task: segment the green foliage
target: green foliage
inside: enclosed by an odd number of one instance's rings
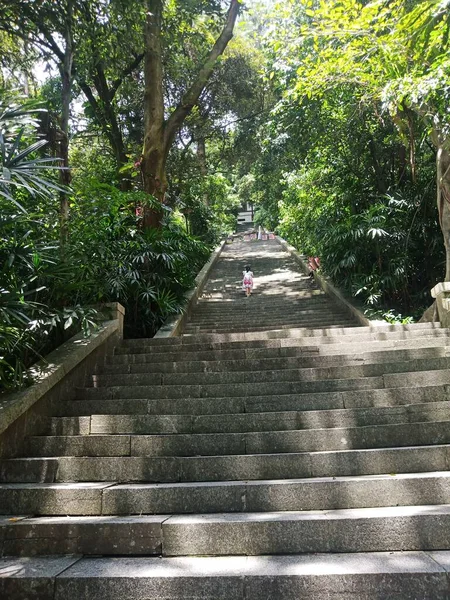
[[[0,379],[2,387],[17,387],[27,381],[26,368],[49,349],[49,336],[53,340],[50,344],[64,339],[64,331],[71,332],[76,322],[87,327],[92,321],[92,313],[77,306],[68,311],[60,306],[54,283],[62,283],[70,273],[69,269],[65,269],[58,258],[58,250],[52,235],[52,229],[48,216],[52,215],[51,204],[55,192],[59,189],[45,173],[56,159],[43,157],[39,152],[46,144],[45,140],[32,140],[33,133],[37,126],[35,118],[36,107],[32,103],[24,104],[3,102],[0,117],[0,174]]]
[[[86,335],[95,326],[96,306],[107,301],[118,301],[126,307],[126,333],[130,336],[151,336],[167,317],[182,310],[185,292],[192,286],[195,276],[208,257],[210,247],[187,234],[176,222],[168,208],[163,230],[144,232],[140,226],[139,212],[144,203],[153,201],[140,191],[126,193],[87,175],[89,169],[74,179],[71,203],[70,237],[62,249],[59,245],[57,186],[40,174],[37,186],[33,170],[31,179],[19,178],[19,186],[12,185],[12,178],[5,177],[3,167],[2,194],[0,200],[0,377],[2,388],[18,387],[28,382],[27,367],[82,328]],[[4,151],[0,156],[22,174],[21,167],[33,165],[38,173],[47,159],[38,154],[45,144],[37,145],[32,138],[37,124],[24,110],[3,111],[8,117],[3,127]],[[22,131],[25,121],[27,137],[23,150],[16,130]],[[104,174],[109,173],[104,161]],[[97,170],[91,164],[91,172]]]
[[[41,174],[51,169],[58,169],[54,158],[38,157],[38,151],[47,145],[47,140],[39,139],[27,146],[27,136],[33,128],[37,128],[36,113],[42,110],[36,102],[29,101],[25,104],[0,99],[0,195],[25,213],[25,210],[16,198],[27,194],[33,196],[41,196],[45,197],[51,195],[52,191],[62,189]]]
[[[215,245],[223,236],[235,230],[237,213],[240,202],[238,198],[232,194],[230,182],[223,176],[219,174],[207,175],[186,181],[180,186],[180,210],[185,215],[188,228],[191,233],[210,245]]]
[[[450,57],[448,36],[450,17],[448,2],[390,2],[343,0],[297,2],[286,0],[278,3],[273,15],[266,9],[266,27],[261,30],[267,60],[266,77],[278,99],[270,117],[259,130],[257,160],[252,167],[253,182],[250,191],[257,208],[255,220],[268,227],[278,226],[278,231],[303,252],[320,256],[324,270],[341,286],[390,319],[388,307],[395,313],[414,314],[430,303],[428,290],[442,278],[445,255],[437,217],[435,183],[435,145],[448,147],[449,117],[448,112]]]
[[[135,215],[137,208],[148,200],[142,192],[126,193],[94,180],[88,183],[84,180],[83,187],[75,196],[72,207],[72,230],[69,249],[70,262],[78,266],[79,271],[72,295],[74,299],[95,303],[109,301],[118,301],[126,307],[126,336],[131,337],[151,337],[168,315],[182,311],[185,292],[192,287],[196,275],[208,257],[209,247],[185,233],[168,211],[163,229],[143,231],[140,226],[140,217]],[[86,227],[86,219],[92,219],[96,226]]]

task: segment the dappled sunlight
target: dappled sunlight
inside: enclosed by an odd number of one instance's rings
[[[12,563],[12,565],[10,560],[8,560],[8,564],[3,565],[0,558],[0,577],[10,577],[19,575],[25,572],[25,568],[23,562],[18,560],[16,564]]]

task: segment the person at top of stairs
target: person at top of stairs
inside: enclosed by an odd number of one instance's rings
[[[244,291],[245,291],[247,297],[250,296],[253,289],[253,278],[254,276],[252,270],[251,272],[251,267],[248,263],[244,268],[243,275],[243,282],[242,286]]]

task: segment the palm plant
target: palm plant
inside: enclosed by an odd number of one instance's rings
[[[36,113],[42,110],[35,102],[19,103],[6,101],[0,98],[0,229],[1,233],[0,240],[0,381],[3,387],[19,384],[26,379],[26,366],[28,357],[36,357],[36,340],[40,333],[36,323],[47,315],[47,306],[38,300],[44,288],[38,279],[42,264],[53,266],[55,262],[55,248],[39,241],[39,234],[44,233],[39,213],[31,205],[30,198],[49,198],[60,188],[48,178],[47,170],[59,169],[54,158],[41,157],[40,152],[47,144],[46,140],[36,140]]]
[[[24,104],[8,103],[0,99],[0,194],[20,210],[26,212],[25,208],[16,198],[15,192],[22,192],[26,194],[48,196],[55,191],[62,191],[61,187],[51,181],[48,177],[42,176],[42,172],[51,169],[61,170],[61,167],[55,164],[56,158],[40,157],[37,153],[49,143],[44,139],[37,140],[25,147],[27,135],[35,133],[37,127],[36,114],[43,111],[39,104],[34,101],[28,101]]]

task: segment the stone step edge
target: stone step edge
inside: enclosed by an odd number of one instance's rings
[[[369,508],[377,506],[439,504],[450,504],[450,473],[446,471],[401,474],[287,479],[280,480],[147,484],[137,483],[119,484],[114,482],[73,484],[0,484],[0,504],[3,515],[17,514],[52,515],[123,515],[171,512],[181,514],[198,514],[200,504],[204,513],[253,512],[268,512],[292,510]]]
[[[403,422],[356,426],[352,427],[310,428],[283,430],[266,430],[243,432],[216,432],[174,433],[152,434],[130,433],[109,434],[105,433],[77,434],[69,435],[31,435],[26,439],[35,441],[40,440],[55,439],[71,441],[69,439],[96,439],[116,437],[121,438],[125,437],[136,438],[162,438],[172,440],[178,439],[182,436],[192,438],[209,437],[214,436],[220,440],[226,437],[265,436],[282,435],[286,434],[286,436],[305,433],[309,436],[325,432],[333,432],[339,435],[348,435],[350,438],[354,432],[362,432],[362,435],[369,430],[378,430],[391,428],[393,432],[397,427],[419,425],[435,426],[440,425],[444,426],[448,424],[450,430],[450,419],[444,419],[435,421]]]
[[[177,600],[188,597],[211,598],[218,600],[257,600],[263,598],[295,599],[301,597],[310,600],[334,596],[337,600],[352,597],[374,600],[380,598],[443,600],[447,599],[450,582],[450,551],[414,551],[413,552],[353,553],[332,554],[326,553],[285,556],[257,556],[146,558],[127,557],[115,558],[48,557],[1,559],[0,564],[0,592],[7,598],[7,590],[17,598],[28,597],[29,590],[38,587],[47,600],[64,600],[68,598],[123,600],[125,593],[134,598],[156,598],[160,596]]]
[[[161,515],[61,516],[57,517],[7,516],[0,518],[0,556],[25,555],[31,543],[31,554],[37,554],[40,544],[44,555],[50,545],[53,554],[81,553],[86,555],[99,554],[99,545],[104,555],[123,555],[144,554],[164,557],[181,555],[200,556],[232,555],[241,552],[250,555],[264,554],[268,551],[289,554],[298,554],[306,552],[358,552],[357,547],[368,550],[371,544],[388,551],[435,550],[450,549],[450,538],[441,535],[433,545],[431,534],[428,540],[417,539],[414,534],[406,540],[399,538],[399,529],[418,525],[417,520],[421,521],[421,528],[435,527],[438,521],[441,531],[449,527],[450,504],[424,505],[308,511],[281,511],[261,513],[217,513],[180,515],[174,514]],[[349,527],[357,527],[360,534],[368,527],[361,542],[347,532]],[[270,530],[275,537],[270,539]],[[242,533],[236,538],[237,530]]]
[[[200,335],[229,335],[255,333],[264,333],[268,331],[289,331],[293,327],[290,325],[285,325],[277,327],[273,327],[273,325],[269,324],[265,326],[257,327],[251,327],[239,328],[231,326],[223,327],[213,327],[191,326],[188,324],[184,330],[182,335],[185,337]],[[329,324],[329,329],[334,328],[339,329],[343,327],[350,327],[351,320],[344,320],[346,321],[336,323],[334,322]],[[306,324],[303,326],[298,322],[294,325],[306,331],[314,331],[311,326]],[[359,326],[355,325],[353,326],[356,328]]]
[[[116,347],[115,354],[136,354],[152,352],[156,354],[164,352],[171,353],[188,353],[206,349],[216,350],[255,349],[261,349],[277,347],[290,347],[301,348],[306,352],[318,352],[322,348],[338,347],[342,345],[365,343],[414,341],[416,339],[432,339],[441,340],[450,337],[450,329],[439,328],[441,329],[422,329],[417,332],[411,331],[395,331],[390,334],[371,331],[361,334],[344,336],[340,335],[310,336],[306,335],[278,335],[285,334],[290,330],[271,332],[255,332],[261,334],[252,339],[217,339],[199,340],[194,336],[190,336],[174,338],[156,338],[156,340],[172,340],[176,342],[166,345],[149,343],[133,345],[121,345]],[[359,331],[359,328],[353,328],[354,331]]]
[[[433,374],[440,382],[450,384],[450,356],[419,359],[388,364],[398,365],[399,370],[383,372],[384,363],[373,363],[373,365],[361,365],[361,368],[377,366],[381,372],[356,374],[350,373],[350,377],[341,377],[338,369],[346,370],[345,365],[334,367],[313,367],[282,369],[274,370],[270,373],[280,373],[280,379],[263,377],[268,372],[263,370],[253,371],[206,372],[192,373],[134,373],[129,375],[136,379],[149,377],[153,382],[138,381],[125,383],[119,373],[120,384],[114,381],[115,375],[105,374],[92,377],[91,385],[75,389],[83,393],[106,394],[106,398],[116,399],[116,392],[123,390],[141,390],[147,388],[154,390],[161,388],[175,389],[184,388],[186,393],[198,388],[207,392],[206,399],[211,391],[218,390],[220,386],[253,386],[256,390],[259,386],[290,385],[307,386],[307,384],[320,386],[322,384],[327,388],[321,391],[330,392],[337,391],[334,386],[345,386],[345,389],[352,389],[360,383],[367,382],[363,389],[394,389],[402,386],[395,383],[408,378],[415,381],[415,386],[425,387]],[[200,380],[190,383],[179,383],[176,375]],[[416,362],[425,363],[421,369],[407,369]],[[445,364],[434,366],[425,364],[432,361],[441,361]],[[228,374],[230,381],[209,381],[215,377],[226,379]],[[320,371],[325,375],[331,371],[330,376],[320,377]],[[350,366],[348,370],[359,368]],[[333,374],[332,368],[339,372]],[[234,378],[243,380],[235,381]]]
[[[299,361],[298,366],[290,368],[300,369],[357,366],[390,362],[398,353],[406,352],[418,355],[413,357],[405,356],[401,362],[412,360],[423,360],[422,354],[425,350],[429,355],[425,359],[443,358],[450,357],[450,345],[437,345],[423,346],[415,348],[387,348],[369,352],[362,352],[355,349],[353,353],[316,354],[306,357],[303,352],[296,356],[246,357],[235,359],[222,359],[218,358],[185,360],[174,360],[173,363],[179,365],[176,370],[164,372],[169,373],[193,373],[212,372],[216,373],[225,372],[234,372],[249,371],[246,365],[250,366],[254,363],[262,362],[263,366],[271,361]],[[115,362],[98,368],[96,374],[100,375],[121,374],[149,374],[162,372],[151,370],[152,364],[171,364],[171,361],[149,361],[136,363],[132,362]],[[206,371],[191,371],[191,363],[204,365]],[[301,361],[305,359],[315,361],[318,366],[302,366]],[[206,368],[216,362],[224,364],[223,369]],[[131,370],[138,365],[141,369],[148,364],[148,370],[137,371]],[[242,363],[242,369],[226,369],[227,366],[234,366]],[[279,370],[287,370],[285,366]]]
[[[259,420],[285,419],[295,415],[306,418],[314,416],[338,417],[337,411],[342,415],[355,416],[369,410],[374,413],[407,412],[420,412],[426,409],[434,410],[446,409],[450,410],[450,404],[446,399],[441,401],[420,403],[407,405],[365,407],[324,409],[320,410],[290,410],[267,412],[269,411],[236,413],[227,413],[228,418],[235,417],[240,420],[250,420],[256,417]],[[224,413],[212,413],[200,415],[177,414],[151,415],[147,413],[123,413],[119,414],[98,414],[83,416],[54,416],[48,417],[49,424],[63,423],[65,419],[70,421],[84,423],[89,418],[89,429],[91,434],[97,433],[91,431],[93,422],[106,417],[111,420],[116,421],[126,418],[137,419],[143,417],[150,420],[157,418],[170,420],[176,418],[185,421],[193,427],[196,421],[217,419],[219,421],[224,418]],[[209,432],[164,432],[173,434],[200,433],[222,433],[216,430]],[[334,429],[337,427],[331,426],[318,429]],[[286,429],[272,429],[269,431],[286,431]],[[394,425],[402,422],[386,423],[384,425]],[[312,430],[309,426],[298,430]],[[426,423],[431,421],[413,421],[415,422]],[[225,433],[243,433],[241,432],[221,432]],[[370,426],[368,425],[360,425],[356,427]],[[372,424],[377,427],[382,424]],[[58,436],[67,434],[54,434]],[[259,430],[265,432],[270,430]],[[405,421],[404,424],[412,421]]]
[[[297,392],[278,394],[257,395],[251,396],[246,395],[229,397],[225,396],[215,396],[211,398],[198,396],[194,397],[167,398],[162,396],[158,398],[144,398],[140,397],[130,398],[114,398],[110,396],[106,398],[102,397],[84,398],[76,395],[70,402],[76,407],[77,403],[102,402],[106,400],[113,402],[131,402],[164,403],[173,402],[190,403],[195,402],[200,403],[210,401],[218,403],[227,401],[238,402],[242,403],[242,409],[239,413],[226,412],[222,414],[240,414],[257,412],[261,411],[247,410],[256,404],[272,402],[276,399],[286,401],[295,399],[299,407],[305,402],[313,400],[323,400],[333,394],[342,404],[337,408],[341,409],[364,408],[364,406],[356,406],[354,397],[356,394],[367,401],[368,397],[385,396],[388,392],[401,394],[410,393],[419,389],[423,391],[432,391],[446,395],[450,394],[450,383],[443,383],[422,385],[418,389],[417,385],[376,388],[350,389],[334,391]],[[378,405],[390,407],[407,405],[404,401],[400,404],[396,403]],[[187,413],[159,413],[156,414],[185,414]],[[329,407],[316,410],[333,410]],[[203,412],[196,415],[208,414],[212,413]],[[144,414],[154,415],[153,411]],[[375,407],[371,403],[368,408]],[[92,388],[79,388],[81,390]],[[295,410],[302,410],[301,408]]]
[[[91,469],[100,468],[100,476],[78,480],[84,483],[99,483],[110,482],[114,475],[102,474],[105,463],[123,463],[131,467],[138,462],[141,469],[143,465],[153,466],[153,478],[144,479],[140,470],[138,477],[134,477],[128,471],[123,479],[117,479],[113,485],[125,483],[173,483],[216,482],[221,480],[214,470],[216,464],[229,468],[238,469],[254,468],[269,459],[273,470],[271,480],[285,479],[286,471],[280,476],[279,469],[281,460],[285,466],[287,457],[289,468],[299,468],[302,477],[306,479],[329,476],[357,476],[386,474],[386,471],[411,473],[432,467],[437,471],[448,468],[450,463],[450,444],[367,449],[338,450],[303,452],[284,454],[259,454],[212,456],[164,457],[148,457],[144,458],[125,456],[112,458],[108,457],[26,457],[3,459],[0,463],[2,482],[27,484],[42,483],[72,483],[78,479],[71,474],[65,479],[59,477],[59,468],[66,469],[69,474],[74,467],[76,472],[81,467]],[[34,468],[39,469],[35,479],[29,476],[23,481],[14,476],[15,470],[19,469],[22,477],[25,470],[32,474]],[[258,481],[258,474],[253,471],[251,476],[235,475],[234,480]],[[362,467],[355,469],[352,460],[362,460]],[[205,470],[212,467],[214,475],[204,476]],[[198,477],[196,467],[202,469],[203,478]],[[388,461],[389,466],[380,467],[380,461]],[[158,476],[160,466],[164,469],[164,476]],[[41,478],[41,469],[45,469],[46,479]],[[411,468],[406,467],[408,462],[412,464]]]
[[[418,473],[391,473],[337,476],[307,477],[277,480],[268,479],[250,480],[224,480],[208,482],[187,482],[147,483],[143,482],[131,483],[120,483],[112,481],[106,482],[74,482],[52,483],[0,483],[0,491],[10,491],[15,492],[25,490],[43,491],[50,490],[56,491],[61,490],[94,490],[98,492],[129,489],[134,490],[174,489],[187,490],[197,488],[212,488],[248,486],[254,487],[269,486],[283,486],[291,484],[299,484],[316,485],[332,483],[332,484],[373,481],[407,481],[434,479],[450,480],[450,471],[423,471]]]
[[[156,380],[160,377],[161,381],[149,384],[143,384],[138,381],[123,384],[127,386],[138,385],[185,385],[177,382],[164,382],[165,378],[172,379],[178,375],[189,376],[193,378],[205,376],[229,377],[231,383],[258,383],[252,380],[245,382],[234,382],[232,377],[239,377],[243,374],[252,374],[252,376],[261,377],[260,381],[264,383],[264,376],[267,372],[285,374],[289,373],[306,374],[310,371],[313,381],[317,379],[316,374],[323,372],[324,374],[346,369],[350,372],[359,368],[370,371],[371,367],[382,372],[373,374],[364,372],[360,377],[326,377],[322,379],[359,379],[363,377],[374,377],[402,373],[406,374],[411,373],[446,370],[450,369],[450,353],[444,352],[437,356],[413,357],[402,357],[398,360],[384,361],[362,361],[356,364],[329,364],[314,366],[291,365],[283,366],[283,362],[287,361],[290,357],[281,357],[277,359],[255,359],[258,361],[271,360],[277,360],[282,364],[266,369],[264,364],[258,366],[254,369],[247,369],[243,363],[242,369],[216,371],[212,370],[196,371],[160,371],[156,372],[150,371],[141,371],[129,373],[104,371],[92,375],[88,379],[96,382],[95,387],[115,387],[117,384],[108,384],[108,380],[113,380],[116,375],[120,378],[125,375],[136,379],[150,377]],[[391,365],[398,365],[401,371],[392,370],[387,372],[382,371],[386,364]],[[433,366],[433,361],[439,361],[437,368],[429,368],[429,361]],[[200,382],[186,385],[204,385],[204,381]],[[308,381],[311,379],[299,378],[293,380]],[[426,368],[407,368],[413,365]],[[282,383],[287,380],[280,379],[278,383]],[[244,360],[231,362],[244,363]],[[218,380],[217,385],[224,384]],[[273,379],[269,382],[277,382],[277,380]],[[205,385],[214,385],[214,383],[208,383]]]
[[[308,330],[308,337],[312,337],[316,334],[317,337],[325,336],[329,335],[334,336],[338,335],[343,336],[350,334],[358,335],[365,333],[380,333],[384,334],[395,331],[413,331],[421,329],[442,329],[441,323],[417,323],[408,325],[386,325],[362,327],[364,326],[341,328],[341,332],[336,329],[319,328]],[[144,340],[128,339],[123,342],[123,346],[144,345],[146,344],[151,345],[177,345],[187,345],[201,341],[207,341],[215,338],[223,339],[223,341],[233,341],[226,339],[234,334],[213,335],[200,335],[195,336],[164,338],[148,338]],[[256,332],[257,335],[261,333],[262,335],[270,333],[270,331]],[[299,328],[298,333],[304,334],[304,330]],[[284,332],[284,330],[273,330],[273,334],[279,331]],[[251,339],[251,333],[244,339]],[[290,331],[295,331],[295,328],[291,328]],[[240,336],[243,334],[235,334]]]
[[[450,343],[446,336],[423,336],[423,337],[386,340],[369,340],[372,350],[361,353],[361,347],[359,342],[350,343],[328,344],[324,345],[320,348],[316,346],[264,346],[258,347],[221,349],[220,345],[217,349],[207,347],[203,350],[199,348],[182,351],[184,350],[151,353],[151,362],[157,363],[168,362],[191,362],[225,360],[237,360],[232,358],[222,359],[219,355],[238,353],[251,354],[258,351],[262,355],[248,358],[253,359],[265,359],[263,353],[272,351],[289,350],[295,351],[292,355],[287,357],[309,358],[327,356],[343,355],[353,359],[355,354],[366,354],[383,353],[387,351],[396,351],[417,350],[436,348],[450,348]],[[147,353],[116,353],[106,358],[106,365],[128,364],[122,357],[131,358],[131,363],[137,362],[132,357],[141,356]],[[286,358],[282,353],[272,358]],[[196,358],[198,354],[207,356],[203,358]]]

